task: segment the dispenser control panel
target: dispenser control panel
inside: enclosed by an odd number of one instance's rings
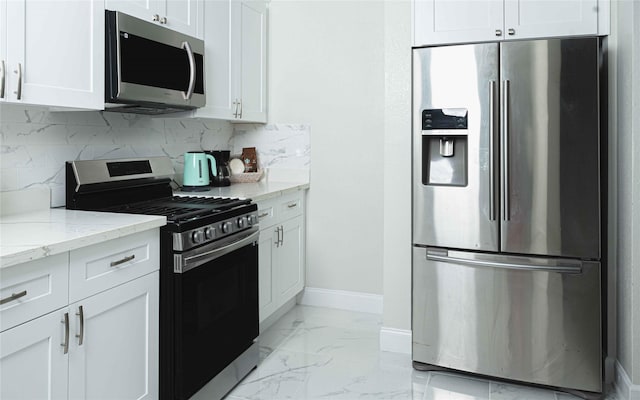
[[[468,110],[464,108],[447,108],[443,109],[426,109],[422,111],[422,130],[466,130],[468,127]]]

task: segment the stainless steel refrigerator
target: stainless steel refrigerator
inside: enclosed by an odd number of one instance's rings
[[[416,368],[436,366],[501,378],[584,391],[601,392],[603,388],[603,309],[606,208],[604,204],[606,127],[602,105],[604,54],[600,38],[576,38],[568,39],[502,42],[413,49],[413,230],[412,355]]]

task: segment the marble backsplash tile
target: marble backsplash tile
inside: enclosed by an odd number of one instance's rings
[[[302,124],[270,124],[266,125],[256,124],[237,124],[230,142],[235,154],[239,155],[244,147],[257,147],[259,167],[264,169],[268,168],[309,169],[310,165],[310,126]]]
[[[52,196],[52,206],[64,205],[65,161],[87,159],[124,158],[151,156],[169,156],[173,161],[177,172],[182,173],[183,153],[189,151],[230,148],[230,140],[233,133],[233,126],[225,121],[178,118],[161,118],[122,113],[79,111],[75,112],[51,112],[44,108],[4,105],[0,109],[0,191],[11,191],[34,187],[50,187]]]
[[[234,155],[241,153],[242,147],[256,147],[262,168],[308,168],[310,163],[309,125],[275,124],[271,125],[249,124],[233,125],[226,121],[197,119],[185,117],[162,118],[131,114],[92,111],[62,112],[51,112],[45,108],[10,105],[1,105],[0,110],[0,191],[4,192],[36,187],[48,187],[51,191],[51,205],[56,206],[64,205],[65,161],[77,160],[155,156],[167,156],[172,159],[179,181],[183,170],[183,154],[188,151],[230,149]]]

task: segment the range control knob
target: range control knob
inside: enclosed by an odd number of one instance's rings
[[[203,230],[196,230],[192,232],[191,237],[192,242],[195,244],[201,243],[204,239],[204,234]]]
[[[246,223],[246,218],[244,217],[239,217],[236,222],[237,227],[241,229],[245,227]]]
[[[206,227],[204,230],[204,236],[206,240],[211,239],[214,237],[215,229],[216,228],[210,227]]]
[[[257,223],[258,221],[257,216],[253,214],[252,214],[247,217],[248,225],[251,226]]]
[[[224,222],[222,225],[222,232],[225,233],[229,233],[231,231],[232,227],[232,226],[231,222]]]

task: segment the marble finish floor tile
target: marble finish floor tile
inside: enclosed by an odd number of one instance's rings
[[[378,315],[306,306],[296,306],[262,334],[259,341],[261,353],[261,363],[226,398],[230,400],[331,399],[346,400],[369,399],[450,400],[579,400],[577,396],[538,388],[491,381],[447,372],[426,372],[413,370],[410,355],[379,351],[379,333],[382,318]],[[612,393],[606,400],[618,400]]]

